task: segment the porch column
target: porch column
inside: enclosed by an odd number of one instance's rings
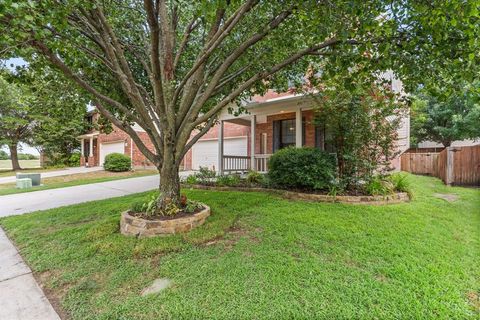
[[[296,143],[296,147],[298,148],[302,147],[302,113],[300,108],[299,107],[296,111],[295,122],[295,131],[296,137],[295,141]]]
[[[93,157],[93,137],[94,136],[90,137],[89,148],[89,157]]]
[[[255,161],[255,135],[256,119],[256,115],[252,115],[251,118],[251,139],[250,152],[251,160],[250,169],[252,170],[256,170]]]
[[[81,145],[81,157],[84,157],[84,139],[82,139],[84,138],[80,139]]]
[[[224,145],[224,122],[225,121],[221,120],[219,125],[218,134],[218,174],[221,175],[223,174],[223,165]]]

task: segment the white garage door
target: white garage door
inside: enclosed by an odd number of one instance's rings
[[[106,154],[107,155],[113,153],[119,153],[124,154],[124,142],[122,141],[123,142],[105,143],[101,143],[100,146],[100,165],[103,166]]]
[[[197,170],[201,167],[207,167],[210,169],[217,168],[218,164],[218,140],[209,140],[207,141],[198,141],[192,148],[192,169]],[[224,139],[224,155],[248,156],[247,145],[247,137],[242,137],[238,138]]]

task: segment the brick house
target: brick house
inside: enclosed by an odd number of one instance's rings
[[[125,132],[112,125],[113,131],[110,133],[103,133],[95,129],[90,130],[84,134],[77,137],[81,143],[81,157],[80,162],[81,166],[102,166],[106,155],[112,153],[120,153],[130,157],[133,168],[142,168],[153,167],[152,163],[143,155],[133,140]],[[212,157],[217,158],[216,152],[217,148],[211,152],[210,147],[212,143],[217,143],[218,126],[211,129],[206,135],[202,137],[192,149],[186,154],[182,168],[186,170],[197,169],[201,166],[207,166],[215,170],[215,164],[211,164],[209,161]],[[224,134],[226,139],[225,146],[230,150],[232,154],[248,156],[248,152],[246,144],[250,133],[247,127],[231,123],[224,125]],[[144,143],[150,150],[155,150],[146,132],[139,126],[135,124],[134,128],[137,133]],[[92,124],[97,122],[100,116],[96,109],[88,113],[86,121]]]
[[[323,126],[314,124],[313,99],[307,96],[269,91],[263,96],[256,96],[245,106],[248,112],[237,116],[224,111],[219,115],[219,124],[208,131],[186,154],[181,169],[186,170],[197,170],[201,167],[207,167],[220,172],[243,171],[251,169],[264,172],[268,170],[268,159],[276,150],[290,146],[306,146],[319,148],[330,152],[331,148],[328,144],[328,133]],[[82,165],[96,166],[102,165],[106,153],[119,152],[131,157],[133,167],[144,167],[151,166],[128,135],[116,127],[111,134],[105,134],[97,131],[89,132],[79,137],[82,142]],[[409,148],[410,121],[408,115],[402,121],[401,127],[398,131],[398,148],[401,154]],[[147,146],[154,149],[147,135],[138,125],[136,130],[143,139]],[[399,156],[391,160],[392,166],[400,169]],[[95,122],[98,114],[94,112],[89,115],[89,121]]]

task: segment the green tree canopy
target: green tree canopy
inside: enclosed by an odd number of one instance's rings
[[[0,140],[0,144],[8,146],[12,163],[13,170],[18,170],[20,167],[18,160],[17,148],[19,143],[30,139],[34,128],[36,125],[35,119],[36,110],[31,109],[33,97],[25,87],[12,81],[13,76],[5,71],[0,74]]]
[[[454,140],[475,139],[480,138],[480,82],[476,81],[472,84],[468,84],[464,82],[459,85],[450,85],[450,89],[454,88],[454,90],[448,90],[442,87],[426,88],[419,91],[414,100],[411,113],[411,129],[412,145],[416,145],[420,142],[428,140],[440,143],[447,148]]]

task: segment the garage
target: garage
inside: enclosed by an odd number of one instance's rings
[[[192,169],[197,170],[201,167],[207,167],[210,169],[217,168],[218,164],[218,139],[210,140],[198,141],[192,148]],[[244,156],[248,156],[247,141],[247,137],[237,137],[235,138],[225,138],[224,143],[224,155]]]
[[[125,146],[124,147],[125,142],[123,141],[119,141],[121,142],[102,143],[100,144],[99,163],[102,167],[103,166],[105,159],[106,155],[113,153],[117,153],[124,154]]]

